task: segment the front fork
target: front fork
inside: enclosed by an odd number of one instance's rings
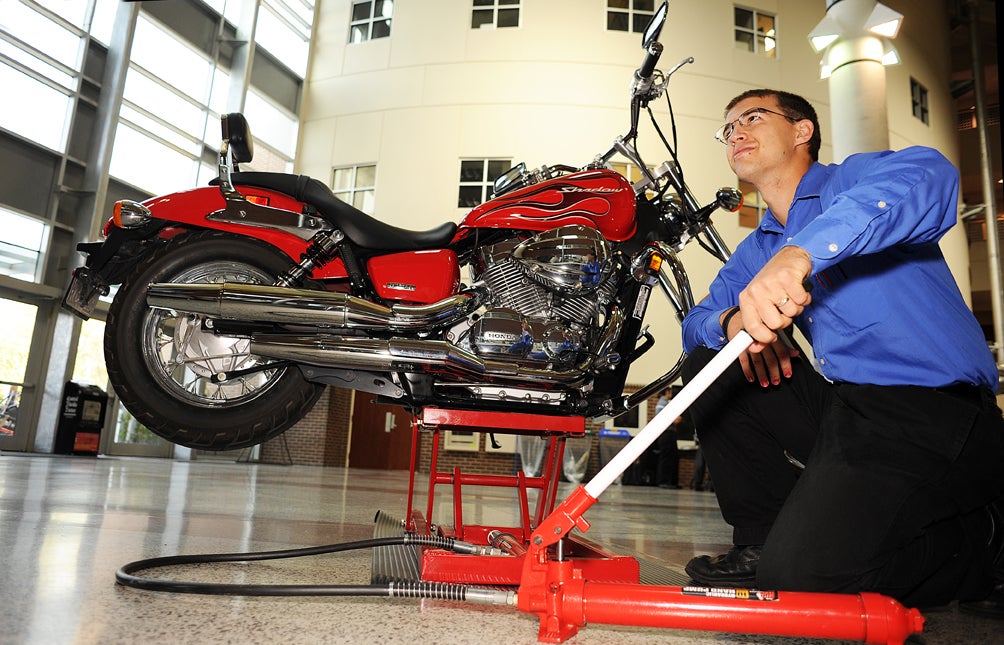
[[[644,249],[634,264],[635,275],[640,278],[639,271],[647,271],[652,281],[657,282],[663,293],[673,306],[677,320],[681,323],[695,303],[688,275],[676,252],[668,246],[660,242],[654,242]],[[685,357],[682,353],[671,369],[650,383],[623,399],[623,409],[629,410],[641,404],[653,395],[671,385],[679,377]],[[724,262],[732,254],[710,221],[698,235],[703,235],[702,246]]]

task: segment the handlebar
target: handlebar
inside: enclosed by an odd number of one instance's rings
[[[653,74],[663,51],[663,45],[657,41],[653,41],[648,47],[646,56],[641,66],[635,73],[636,82],[635,95],[646,92],[651,85]]]

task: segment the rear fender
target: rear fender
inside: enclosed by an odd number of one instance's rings
[[[183,231],[195,228],[213,229],[260,240],[275,247],[296,263],[305,252],[309,244],[308,238],[313,235],[313,231],[302,228],[293,232],[307,205],[283,193],[256,187],[240,186],[239,191],[246,196],[256,221],[252,223],[244,223],[218,215],[228,206],[217,187],[204,187],[152,198],[143,202],[157,220],[166,221],[166,226],[157,232],[162,237],[172,237]],[[348,277],[340,257],[322,267],[315,269],[311,277],[318,280]]]

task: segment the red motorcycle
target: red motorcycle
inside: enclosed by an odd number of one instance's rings
[[[212,450],[241,448],[270,439],[304,417],[328,384],[377,394],[380,400],[416,409],[426,406],[598,417],[621,415],[676,379],[683,356],[667,373],[629,397],[622,393],[630,365],[655,344],[643,321],[651,290],[657,285],[682,319],[694,302],[678,252],[694,238],[723,262],[729,252],[708,218],[718,206],[737,211],[742,199],[735,188],[720,189],[714,202],[700,207],[686,186],[675,152],[661,131],[648,104],[665,94],[670,75],[693,58],[683,60],[666,74],[655,69],[663,48],[657,39],[668,10],[663,3],[644,34],[645,59],[633,78],[630,131],[584,167],[557,165],[530,170],[522,162],[495,180],[493,197],[454,223],[419,232],[392,227],[337,199],[323,182],[301,175],[238,170],[253,158],[253,139],[242,114],[223,115],[218,179],[209,186],[135,202],[118,201],[100,242],[78,245],[88,261],[74,272],[63,306],[86,319],[111,285],[121,284],[106,317],[105,353],[109,378],[120,400],[143,425],[176,444]],[[651,170],[636,151],[640,110],[647,109],[671,159]],[[618,152],[641,171],[643,178],[634,185],[607,165]],[[469,283],[462,282],[461,267],[469,270]]]

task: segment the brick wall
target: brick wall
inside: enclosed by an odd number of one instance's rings
[[[260,462],[287,464],[291,458],[293,464],[319,466],[344,466],[347,452],[348,432],[350,417],[352,391],[328,386],[313,408],[304,418],[289,429],[284,434],[263,444],[260,458]],[[284,437],[290,453],[288,458],[282,443]]]

